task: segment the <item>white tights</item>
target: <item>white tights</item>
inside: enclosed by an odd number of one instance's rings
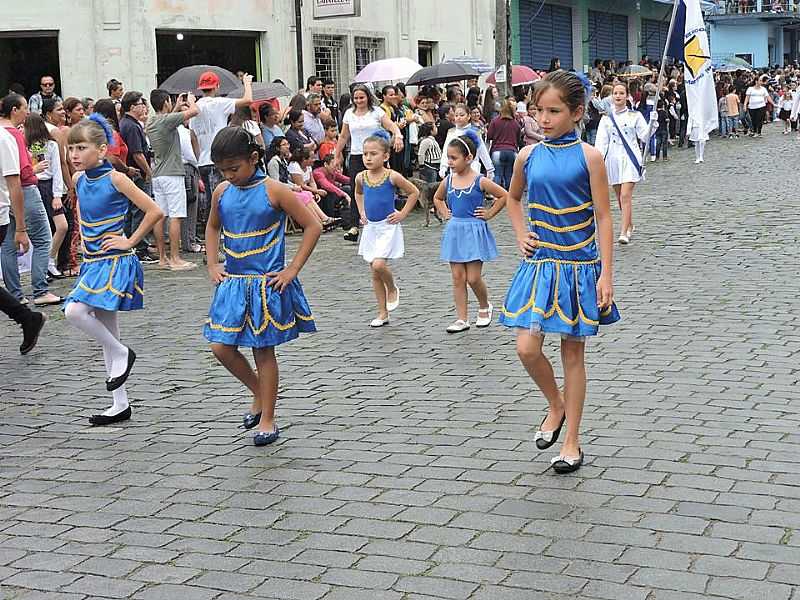
[[[123,374],[127,367],[128,349],[119,340],[119,330],[116,312],[101,310],[79,302],[72,302],[66,307],[65,314],[66,319],[73,325],[101,344],[107,377],[114,377]],[[113,405],[102,414],[112,417],[130,406],[124,384],[112,392],[113,396]]]
[[[695,154],[697,160],[704,160],[704,152],[706,141],[694,141],[695,147]]]

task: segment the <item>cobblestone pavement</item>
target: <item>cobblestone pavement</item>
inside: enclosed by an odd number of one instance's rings
[[[637,190],[635,243],[616,252],[616,293],[623,320],[589,343],[589,396],[582,433],[588,462],[575,476],[557,476],[547,469],[552,452],[537,452],[532,435],[544,412],[543,400],[517,362],[511,333],[499,326],[448,337],[443,328],[453,319],[448,268],[438,262],[439,224],[425,229],[418,213],[405,226],[408,255],[396,265],[404,302],[387,329],[369,330],[374,305],[366,266],[339,235],[326,234],[301,276],[321,331],[281,348],[279,420],[284,432],[277,445],[258,449],[237,425],[250,400],[213,358],[200,334],[211,291],[203,273],[146,272],[147,310],[122,316],[123,335],[140,354],[130,385],[135,418],[123,427],[89,429],[85,417],[108,404],[98,350],[53,311],[38,350],[24,358],[15,353],[20,337],[8,321],[0,323],[0,597],[6,600],[109,598],[192,600],[263,598],[310,600],[524,599],[695,600],[720,598],[786,600],[800,598],[800,451],[796,322],[800,198],[792,184],[799,141],[770,126],[764,140],[710,141],[705,165],[694,167],[692,152],[673,150],[671,163],[651,165],[649,181]],[[517,262],[507,217],[493,223],[503,255],[486,276],[497,307]],[[550,355],[557,357],[556,340],[547,341]]]

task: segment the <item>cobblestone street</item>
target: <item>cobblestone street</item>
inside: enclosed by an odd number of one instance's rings
[[[121,315],[122,336],[139,354],[128,388],[134,419],[120,427],[90,428],[86,418],[110,404],[99,348],[52,309],[37,350],[22,358],[16,351],[22,335],[9,319],[0,324],[0,600],[119,598],[181,600],[291,599],[302,600],[605,600],[800,600],[800,401],[797,394],[799,338],[792,315],[798,314],[800,199],[792,183],[799,141],[769,124],[763,139],[710,140],[704,165],[695,166],[693,151],[671,148],[670,162],[651,164],[635,195],[636,234],[630,247],[615,246],[615,295],[623,319],[588,344],[589,388],[581,435],[588,463],[574,475],[557,476],[548,467],[559,446],[539,453],[532,438],[547,405],[515,357],[513,333],[497,324],[453,337],[443,330],[454,319],[448,266],[439,262],[440,224],[425,228],[419,210],[405,223],[406,257],[394,265],[403,299],[389,327],[370,330],[374,301],[367,266],[340,234],[324,234],[301,277],[320,331],[280,347],[279,442],[259,449],[239,426],[250,401],[244,389],[215,361],[201,333],[212,290],[204,269],[177,274],[146,268],[146,310]],[[492,300],[498,309],[519,259],[508,219],[503,213],[492,223],[502,258],[485,270]],[[558,339],[547,339],[548,355],[558,358]]]

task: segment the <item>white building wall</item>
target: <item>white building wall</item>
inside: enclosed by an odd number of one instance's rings
[[[157,29],[226,31],[233,30],[260,32],[262,79],[270,80],[278,77],[298,88],[293,0],[72,0],[68,6],[61,0],[39,0],[34,3],[16,3],[4,13],[0,31],[58,30],[62,96],[75,95],[105,96],[105,82],[113,77],[123,80],[127,89],[149,90],[155,87],[157,70],[155,33]],[[362,15],[355,18],[313,19],[313,1],[305,0],[303,6],[304,77],[314,73],[313,33],[337,33],[348,37],[349,76],[354,75],[353,36],[381,37],[385,39],[385,56],[407,56],[417,59],[417,40],[438,42],[438,56],[434,56],[434,62],[445,56],[472,54],[494,64],[493,3],[481,0],[362,0]]]

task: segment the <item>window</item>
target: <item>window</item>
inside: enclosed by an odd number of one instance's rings
[[[434,63],[434,59],[438,53],[438,43],[429,41],[418,41],[418,63],[424,67],[432,66]]]
[[[384,58],[384,38],[360,37],[354,37],[355,59],[355,69],[356,73],[360,72],[363,68],[372,62]]]
[[[314,50],[315,75],[324,78],[330,78],[336,83],[336,89],[340,91],[346,89],[347,85],[349,81],[343,69],[344,61],[345,38],[341,36],[322,34],[313,34],[312,39]]]

